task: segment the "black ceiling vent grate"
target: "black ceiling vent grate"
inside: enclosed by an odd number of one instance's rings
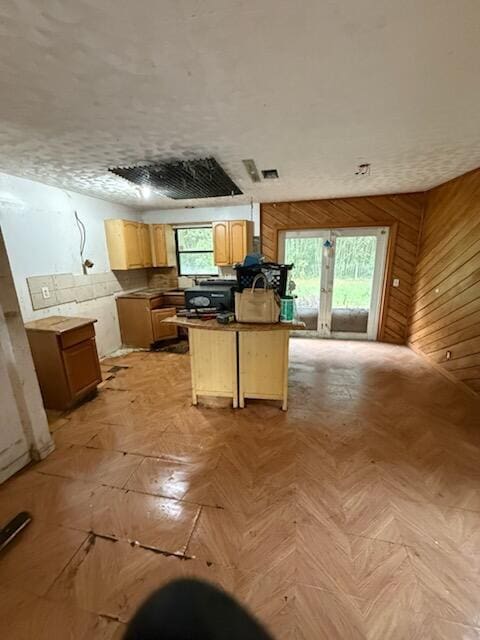
[[[241,195],[242,192],[226,173],[214,158],[206,158],[197,160],[179,161],[173,161],[142,166],[118,167],[108,169],[113,173],[139,186],[149,185],[153,190],[161,192],[164,196],[174,199],[193,199],[226,196]]]

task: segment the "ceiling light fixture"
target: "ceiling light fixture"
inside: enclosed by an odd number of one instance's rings
[[[147,199],[151,196],[152,190],[150,186],[146,184],[142,184],[140,188],[141,196],[142,194],[143,199]]]
[[[245,159],[241,161],[244,165],[246,170],[250,177],[253,182],[260,182],[261,180],[260,176],[258,171],[254,160],[252,159]]]

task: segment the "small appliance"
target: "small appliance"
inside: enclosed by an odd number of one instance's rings
[[[236,286],[232,285],[216,285],[213,284],[209,286],[201,285],[185,289],[185,304],[187,309],[204,310],[208,309],[217,312],[230,311],[234,311],[234,297],[233,292]]]

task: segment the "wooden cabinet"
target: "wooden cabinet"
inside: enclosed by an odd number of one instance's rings
[[[59,316],[51,316],[46,318],[28,323],[25,326],[45,407],[49,409],[62,410],[69,409],[94,391],[102,379],[95,340],[94,324],[97,320]]]
[[[251,253],[253,244],[253,222],[245,220],[240,220],[236,221],[221,221],[213,223],[214,262],[218,266],[226,266],[242,262],[247,254]]]
[[[140,268],[152,266],[152,255],[149,229],[149,225],[131,220],[111,219],[105,221],[105,226],[107,245],[109,256],[111,270],[123,270]]]
[[[246,220],[242,220],[240,221],[230,221],[229,224],[230,246],[230,255],[231,263],[234,264],[242,262],[247,254],[252,252],[253,244],[253,223]]]
[[[162,309],[151,310],[152,326],[154,342],[159,340],[172,339],[177,337],[178,333],[177,327],[175,325],[165,324],[161,321],[176,314],[175,308]]]
[[[140,223],[138,228],[140,236],[140,242],[143,264],[144,267],[149,267],[153,266],[152,251],[149,225],[147,224]]]
[[[120,296],[116,300],[123,347],[132,347],[149,348],[156,341],[177,337],[178,332],[176,327],[172,325],[161,325],[160,323],[164,318],[175,315],[176,311],[175,307],[160,308],[163,302],[162,295],[152,295],[134,292]]]
[[[153,262],[153,266],[157,267],[164,266],[175,266],[176,264],[175,237],[173,228],[167,224],[150,224],[150,234]]]
[[[214,261],[217,266],[226,266],[231,264],[230,257],[229,222],[225,221],[214,222],[212,226],[213,232]]]

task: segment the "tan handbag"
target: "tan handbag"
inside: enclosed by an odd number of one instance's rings
[[[241,292],[235,292],[235,313],[237,322],[244,323],[275,323],[279,321],[280,307],[280,300],[276,292],[272,289],[267,289],[267,280],[264,274],[260,273],[254,277],[251,289],[246,289]],[[256,284],[263,278],[265,288],[257,289]]]

